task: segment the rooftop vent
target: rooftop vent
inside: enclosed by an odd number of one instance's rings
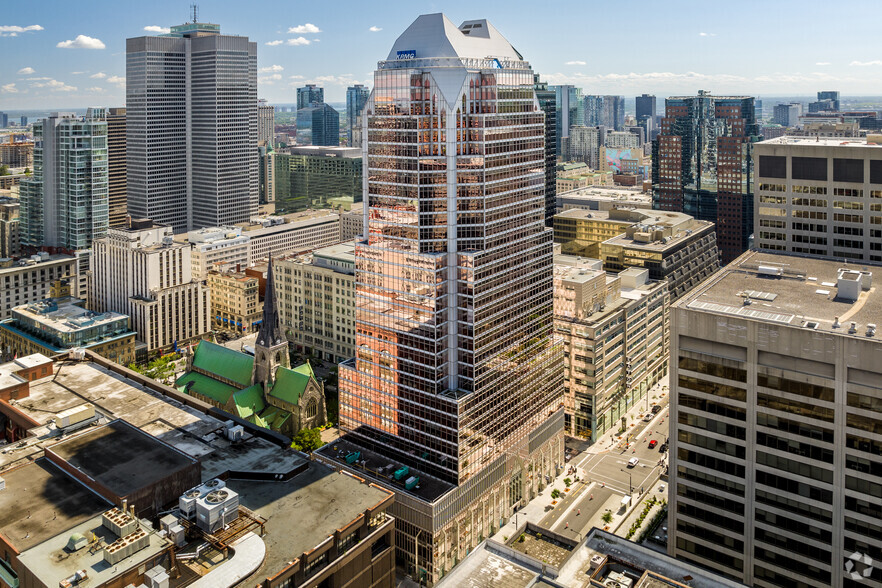
[[[876,330],[876,324],[874,323],[868,323],[867,326],[866,336],[871,337],[875,336]]]
[[[761,276],[779,277],[783,275],[783,268],[779,267],[759,265],[757,270],[757,274]]]
[[[858,300],[860,294],[862,289],[863,277],[862,272],[853,270],[840,269],[838,273],[837,285],[837,298],[853,302]]]
[[[851,334],[853,334],[857,332],[857,323],[853,321],[850,324],[849,331],[847,331]]]
[[[806,321],[803,325],[803,327],[810,329],[817,329],[819,325],[819,323],[815,321]]]

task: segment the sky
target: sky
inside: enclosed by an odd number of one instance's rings
[[[223,33],[243,35],[258,43],[259,96],[273,103],[295,103],[295,88],[309,82],[323,85],[327,102],[343,102],[347,85],[360,82],[370,86],[377,60],[385,59],[396,37],[421,13],[443,12],[456,24],[469,19],[488,18],[548,83],[578,85],[587,94],[638,95],[645,92],[662,97],[705,89],[718,94],[777,95],[812,95],[819,90],[837,90],[848,96],[882,96],[882,47],[878,35],[879,0],[842,0],[832,7],[827,0],[743,0],[736,2],[668,0],[570,1],[502,0],[390,3],[347,0],[332,2],[297,0],[204,0],[199,3],[199,21],[219,24]],[[139,2],[114,0],[32,0],[2,3],[0,14],[0,110],[125,106],[125,38],[155,33],[188,20],[189,0]]]

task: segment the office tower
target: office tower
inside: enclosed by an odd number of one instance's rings
[[[697,562],[751,586],[857,587],[882,585],[882,568],[870,569],[862,555],[878,561],[880,545],[879,523],[882,518],[882,360],[876,323],[882,314],[882,298],[873,283],[880,266],[846,267],[842,261],[749,251],[674,304],[671,313],[671,413],[668,553],[682,560]],[[845,566],[855,552],[861,557]]]
[[[643,120],[647,118],[654,118],[657,112],[656,99],[654,95],[643,94],[635,99],[636,116],[638,124]]]
[[[361,141],[355,141],[355,137],[360,138],[361,114],[369,95],[369,89],[360,84],[356,84],[347,88],[346,97],[346,111],[348,126],[347,130],[348,136],[347,146],[352,147],[356,147],[361,148]]]
[[[601,125],[603,104],[603,96],[587,95],[583,98],[585,114],[584,116],[585,126],[597,126]]]
[[[556,151],[559,158],[564,161],[569,160],[569,131],[572,126],[585,126],[585,104],[581,94],[581,89],[570,85],[557,85],[547,87],[555,92],[556,126],[557,134]]]
[[[652,165],[653,209],[681,211],[698,219],[714,222],[723,263],[730,261],[748,248],[750,236],[753,232],[753,160],[749,144],[760,140],[759,129],[755,119],[753,98],[744,96],[733,97],[715,96],[701,90],[697,96],[668,98],[659,136],[653,144]]]
[[[149,219],[132,219],[130,226],[111,227],[105,237],[94,242],[91,264],[91,309],[97,312],[111,311],[128,315],[139,342],[146,347],[147,352],[170,349],[201,337],[210,331],[210,301],[209,290],[201,280],[195,279],[192,274],[191,244],[173,241],[173,228],[152,223]]]
[[[802,114],[802,103],[790,103],[788,104],[778,104],[774,106],[773,121],[774,123],[782,125],[784,127],[795,127],[799,125],[799,118]]]
[[[258,144],[263,144],[272,147],[274,139],[274,107],[267,104],[265,100],[258,100],[258,127],[257,138]]]
[[[277,211],[294,212],[307,209],[332,208],[342,207],[348,209],[355,203],[361,202],[363,198],[362,173],[362,161],[363,153],[361,147],[334,147],[296,146],[275,155],[275,194]]]
[[[90,248],[93,240],[105,237],[108,225],[108,126],[103,109],[89,109],[85,117],[78,117],[71,113],[55,113],[34,123],[35,150],[33,175],[21,183],[20,236],[22,245],[36,249],[46,247],[71,251]]]
[[[192,278],[198,280],[206,280],[209,270],[225,270],[248,267],[249,255],[250,237],[243,234],[242,227],[211,227],[188,232],[185,238],[191,246],[191,258]]]
[[[545,114],[545,178],[546,226],[551,226],[553,216],[556,210],[556,168],[558,155],[557,150],[557,131],[556,94],[547,84],[539,79],[539,74],[534,74],[534,91],[540,107]]]
[[[106,115],[107,125],[108,192],[108,226],[119,226],[126,222],[127,211],[126,144],[126,108],[109,108]]]
[[[882,154],[879,147],[863,138],[846,139],[841,137],[798,137],[788,136],[754,144],[756,198],[755,225],[755,247],[762,250],[788,252],[848,260],[882,262]]]
[[[620,425],[620,420],[633,405],[645,402],[648,411],[648,391],[667,373],[669,353],[668,313],[669,299],[665,282],[650,280],[648,269],[629,268],[611,279],[603,269],[600,261],[565,255],[555,255],[554,278],[555,331],[564,339],[565,361],[565,424],[567,433],[594,442],[605,432]],[[603,352],[618,347],[623,353]]]
[[[597,126],[588,127],[584,126],[575,126],[570,128],[570,161],[586,163],[592,170],[596,170],[600,168],[599,150],[604,143],[606,135],[606,128]]]
[[[20,119],[20,124],[22,127],[26,127],[28,124],[28,117],[26,116],[21,116]]]
[[[816,93],[818,102],[828,100],[832,101],[832,110],[836,111],[840,110],[840,91],[820,91]]]
[[[20,207],[20,199],[10,197],[0,196],[0,258],[5,259],[16,258],[20,256],[20,237],[19,233],[20,225],[19,213]]]
[[[422,15],[396,41],[386,59],[378,64],[363,123],[369,132],[367,167],[382,170],[367,178],[366,240],[356,242],[356,357],[340,365],[340,424],[344,435],[337,448],[359,452],[359,473],[396,491],[399,522],[396,541],[399,563],[417,576],[433,582],[537,492],[539,480],[555,474],[562,455],[562,347],[553,339],[553,269],[551,231],[544,226],[544,116],[535,97],[533,73],[528,63],[487,20],[466,21],[457,27],[442,14]],[[318,454],[320,459],[354,470],[336,450]],[[371,473],[392,464],[404,486]],[[460,142],[452,139],[468,128]]]
[[[808,104],[808,113],[831,112],[835,111],[834,101],[829,99],[815,101]]]
[[[339,114],[333,107],[323,103],[318,103],[298,110],[296,119],[297,131],[296,137],[298,145],[333,146],[339,146]]]
[[[763,99],[755,99],[755,118],[759,124],[763,119]]]
[[[7,128],[8,126],[8,114],[3,112],[0,112],[0,128]]]
[[[171,27],[170,34],[127,39],[127,171],[128,213],[135,218],[149,218],[158,224],[169,225],[178,233],[196,228],[242,222],[256,214],[258,205],[257,110],[257,45],[246,37],[222,35],[219,25],[195,22]]]
[[[603,97],[602,107],[599,124],[618,131],[624,130],[624,96],[612,96],[608,95]]]
[[[324,103],[324,89],[313,84],[307,84],[305,87],[297,88],[297,110]]]
[[[267,144],[258,146],[258,164],[259,204],[265,204],[274,203],[276,199],[275,194],[275,164],[276,154],[271,145]]]

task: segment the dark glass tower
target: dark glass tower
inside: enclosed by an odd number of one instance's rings
[[[547,83],[540,81],[539,74],[534,74],[534,90],[541,109],[545,114],[545,222],[546,226],[552,227],[552,219],[556,210],[556,168],[558,155],[557,148],[557,135],[556,94],[554,90],[549,88]]]

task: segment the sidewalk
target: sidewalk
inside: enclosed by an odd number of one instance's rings
[[[567,468],[565,467],[560,475],[555,478],[525,506],[516,512],[511,518],[508,523],[502,526],[492,538],[497,541],[504,543],[504,537],[512,537],[517,530],[528,522],[539,525],[548,515],[561,511],[557,509],[572,507],[586,487],[584,481],[575,482],[571,485],[569,493],[564,491],[566,487],[563,480],[568,477],[574,480],[575,474],[566,474]],[[562,493],[557,504],[550,508],[552,500],[551,493],[555,487]]]
[[[667,492],[659,492],[659,487],[662,483],[657,479],[652,485],[649,491],[638,499],[638,504],[636,508],[633,508],[623,520],[613,526],[614,534],[624,537],[627,533],[631,526],[638,518],[642,512],[646,501],[651,497],[655,497],[657,501],[667,500],[668,496]],[[652,518],[661,508],[660,502],[657,502],[650,511],[642,523],[645,527],[652,519]],[[636,532],[639,534],[642,530],[642,528]]]

